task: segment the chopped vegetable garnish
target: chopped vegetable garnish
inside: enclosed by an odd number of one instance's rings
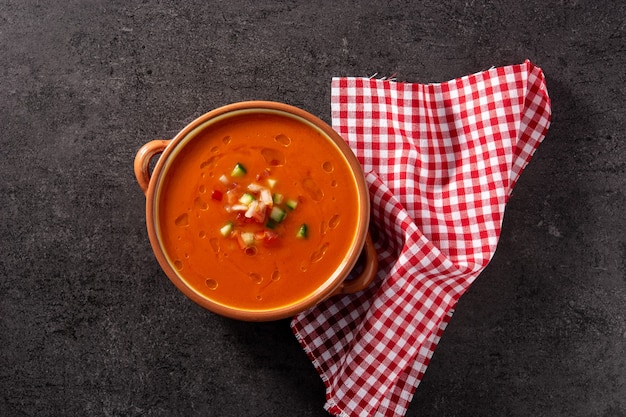
[[[277,241],[277,240],[279,236],[277,233],[271,230],[265,230],[263,242],[264,240],[264,243],[271,243]]]
[[[226,193],[227,195],[227,200],[229,205],[237,204],[239,196],[234,190],[230,190]]]
[[[285,203],[287,207],[291,210],[295,210],[298,204],[298,202],[297,201],[293,199],[290,199]]]
[[[231,176],[234,177],[240,177],[244,176],[247,172],[245,168],[241,163],[237,163],[233,169],[231,173]]]
[[[223,226],[220,230],[221,235],[226,237],[231,234],[231,233],[233,229],[233,224],[232,222],[228,222],[227,224]]]
[[[253,218],[255,214],[255,213],[258,209],[258,202],[255,200],[256,201],[252,201],[248,207],[247,211],[246,209],[245,217],[249,218]]]
[[[279,205],[277,204],[281,204],[283,201],[283,195],[281,194],[275,193],[273,196],[273,203]]]
[[[221,191],[217,190],[213,190],[211,196],[212,199],[218,201],[222,201],[223,195],[223,194]]]
[[[270,219],[276,222],[277,223],[279,223],[283,221],[286,215],[286,212],[282,209],[278,207],[274,206],[270,214]]]
[[[260,190],[260,199],[262,203],[269,206],[273,205],[273,199],[271,193],[268,189],[264,188]]]
[[[296,196],[286,196],[282,194],[277,180],[271,176],[271,171],[267,169],[256,175],[252,179],[249,175],[244,179],[234,179],[234,177],[243,177],[247,175],[247,171],[242,163],[237,163],[229,176],[223,174],[218,178],[224,189],[220,190],[220,184],[211,194],[212,199],[218,201],[224,201],[223,208],[230,216],[230,221],[220,228],[221,235],[237,241],[240,248],[251,256],[256,254],[260,244],[279,243],[286,233],[301,239],[308,238],[308,224],[301,224],[296,230],[291,220],[284,222],[288,212],[295,210],[301,200]]]
[[[241,204],[235,204],[235,205],[228,207],[227,206],[227,211],[247,211],[249,207],[247,205]]]
[[[255,198],[252,194],[248,193],[244,193],[239,199],[239,202],[245,205],[250,205],[255,199]]]
[[[259,181],[263,181],[261,180],[268,178],[270,175],[270,173],[267,169],[256,175],[256,180]]]
[[[266,206],[262,204],[255,200],[250,205],[248,209],[245,214],[245,217],[253,219],[260,223],[264,222],[265,216]]]
[[[248,190],[253,192],[257,192],[261,191],[264,187],[261,185],[257,183],[252,183],[248,185]]]
[[[302,239],[306,239],[308,236],[308,227],[306,224],[302,224],[299,228],[296,234],[296,237]]]
[[[255,240],[255,234],[252,232],[243,232],[240,234],[241,238],[241,239],[246,246],[250,246],[254,244]]]

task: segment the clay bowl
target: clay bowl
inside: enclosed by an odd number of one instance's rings
[[[361,166],[349,147],[333,129],[318,118],[301,109],[286,104],[263,101],[252,101],[232,104],[208,112],[187,125],[172,140],[155,140],[147,143],[136,154],[134,168],[137,180],[146,197],[146,221],[150,243],[157,260],[170,281],[190,299],[212,312],[239,320],[264,321],[286,318],[308,309],[332,295],[361,291],[369,285],[377,272],[377,258],[368,230],[370,211],[368,192]],[[362,272],[355,278],[347,279],[357,263],[358,258],[364,259]]]

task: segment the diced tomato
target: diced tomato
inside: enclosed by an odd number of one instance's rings
[[[268,171],[267,169],[256,175],[256,179],[257,181],[261,181],[265,179],[269,178],[270,174],[269,169]]]
[[[239,198],[238,194],[232,190],[231,190],[226,193],[226,195],[228,204],[232,206],[233,205],[237,203]]]
[[[265,229],[264,233],[264,237],[263,242],[266,244],[274,244],[278,242],[279,238],[279,236],[277,232],[270,230]]]
[[[270,244],[278,241],[279,235],[275,231],[264,229],[266,230],[261,230],[254,233],[254,237],[255,241],[262,242],[266,244]]]
[[[223,197],[223,193],[219,190],[213,190],[211,194],[211,198],[214,200],[218,201],[222,201]]]
[[[255,219],[249,218],[246,217],[244,212],[240,211],[239,213],[238,211],[235,217],[234,223],[239,226],[247,224],[255,223],[256,221]]]

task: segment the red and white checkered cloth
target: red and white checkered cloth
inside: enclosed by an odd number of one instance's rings
[[[356,294],[335,296],[291,320],[292,329],[326,385],[326,409],[335,416],[404,416],[457,301],[488,263],[496,250],[506,202],[520,174],[545,136],[550,123],[550,103],[541,69],[527,61],[523,64],[496,68],[443,83],[425,85],[364,78],[333,78],[332,83],[332,125],[353,149],[365,171],[372,205],[372,229],[379,256],[380,270],[371,288]]]

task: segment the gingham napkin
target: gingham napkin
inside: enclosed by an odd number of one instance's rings
[[[365,171],[372,205],[372,230],[379,256],[380,270],[371,288],[356,294],[335,296],[292,319],[292,329],[326,385],[326,409],[336,416],[404,416],[457,301],[488,263],[496,250],[506,202],[519,176],[545,135],[550,123],[550,103],[541,69],[527,61],[522,64],[496,68],[443,83],[425,85],[364,78],[333,78],[332,83],[332,125],[353,149]]]

